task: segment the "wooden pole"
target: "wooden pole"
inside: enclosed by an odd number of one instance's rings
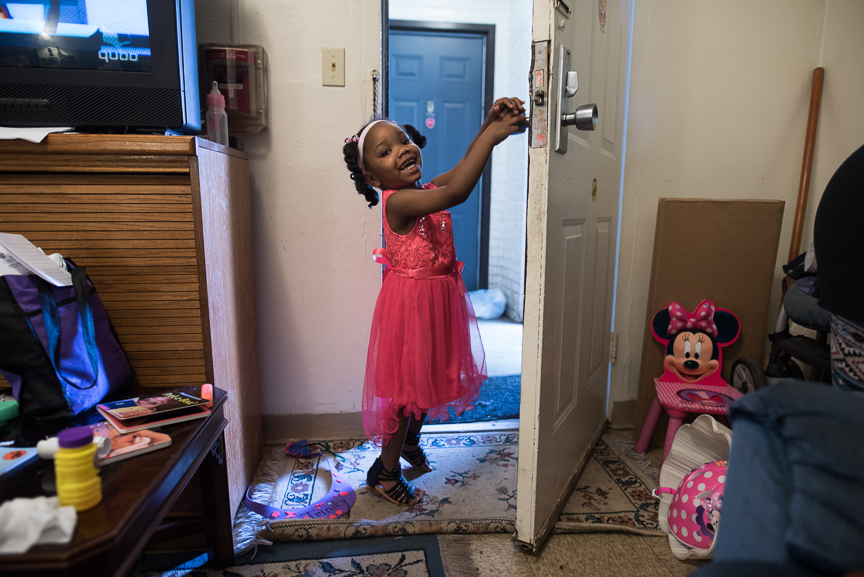
[[[812,83],[810,104],[801,174],[790,248],[788,262],[792,261],[800,254],[803,223],[806,210],[811,177],[811,173],[815,141],[824,76],[824,70],[821,66],[814,70]]]

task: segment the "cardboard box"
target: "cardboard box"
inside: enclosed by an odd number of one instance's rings
[[[717,307],[731,310],[740,318],[741,334],[736,342],[724,348],[722,376],[729,382],[730,367],[740,357],[750,357],[762,363],[767,343],[766,324],[769,314],[773,317],[778,311],[768,311],[785,202],[777,200],[735,200],[665,199],[659,200],[640,372],[634,440],[638,437],[655,397],[654,379],[663,374],[664,347],[651,336],[650,325],[653,314],[674,300],[691,312],[703,299],[712,299]],[[652,445],[663,445],[668,421],[664,412],[654,431]]]

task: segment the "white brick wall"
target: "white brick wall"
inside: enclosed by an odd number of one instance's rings
[[[500,288],[507,298],[507,315],[518,322],[522,322],[524,293],[527,187],[527,136],[523,134],[512,137],[497,147],[493,155],[491,190],[488,288]],[[495,24],[495,63],[493,97],[516,96],[527,102],[531,47],[532,1],[528,0],[390,0],[390,18],[396,20],[419,20],[445,22]]]

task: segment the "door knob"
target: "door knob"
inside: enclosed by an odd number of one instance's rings
[[[561,115],[561,126],[574,126],[579,130],[586,130],[593,131],[598,123],[598,109],[596,104],[588,104],[577,107],[575,113],[566,113]]]

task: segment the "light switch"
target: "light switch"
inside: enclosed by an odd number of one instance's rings
[[[322,47],[322,86],[345,86],[345,48],[334,48]]]

